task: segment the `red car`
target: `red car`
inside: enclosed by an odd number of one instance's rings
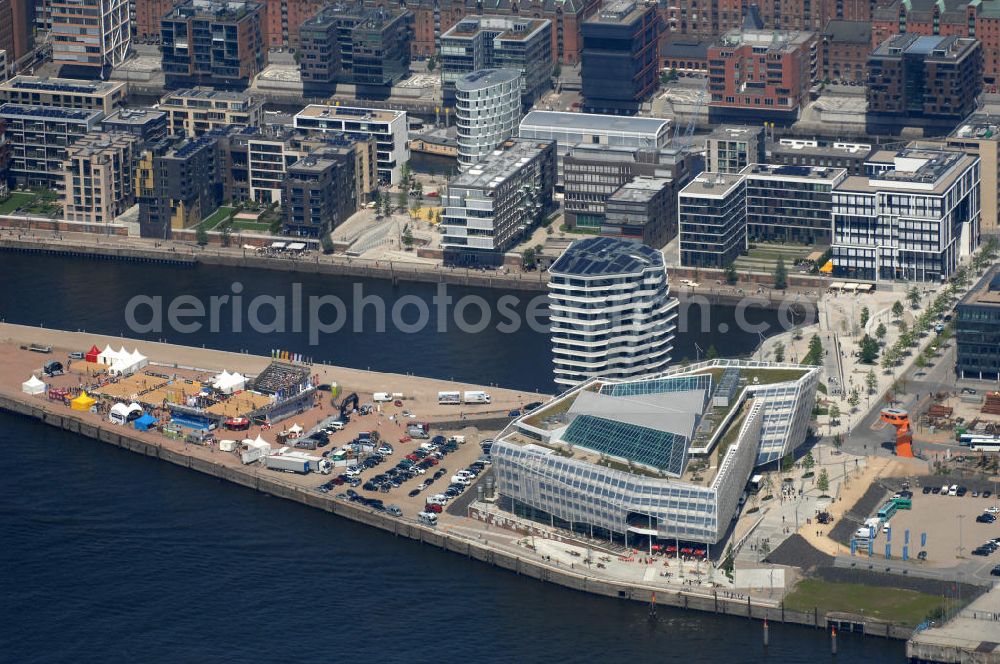
[[[401,407],[403,406],[403,402],[400,400],[396,400],[393,404],[397,407]]]
[[[405,457],[405,458],[411,461],[416,462],[420,459],[419,458],[416,454],[410,454]]]
[[[441,513],[443,510],[442,506],[437,504],[425,504],[425,511],[436,513]]]
[[[430,465],[435,466],[439,464],[439,460],[433,457],[428,457],[423,461],[431,463],[430,464]]]

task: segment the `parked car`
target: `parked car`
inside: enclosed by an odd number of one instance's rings
[[[976,522],[990,524],[995,522],[997,518],[993,515],[988,513],[984,513],[976,516]]]
[[[1000,514],[1000,507],[994,505],[989,507],[985,508],[984,512],[993,515]]]
[[[991,569],[990,574],[993,576],[1000,576],[1000,565],[996,565]]]
[[[927,557],[927,553],[924,549],[918,553],[917,559],[921,561],[926,561]]]
[[[418,496],[421,490],[419,489],[414,489],[409,492],[407,496],[412,497]]]
[[[963,497],[967,494],[968,490],[965,486],[961,486],[957,488],[955,496],[959,497]]]
[[[928,486],[924,486],[922,490],[922,493],[926,495],[926,494],[930,494],[932,490],[932,488]]]
[[[443,509],[442,505],[437,503],[429,503],[425,505],[425,511],[436,513],[442,513]]]
[[[933,487],[932,488],[932,494],[937,495],[941,493],[941,487],[935,487],[937,486]]]

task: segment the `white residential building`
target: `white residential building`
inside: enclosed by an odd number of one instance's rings
[[[482,159],[516,132],[521,115],[521,73],[513,69],[484,69],[464,75],[455,82],[457,139],[459,150],[458,158],[460,167],[463,171]]]
[[[677,299],[670,296],[664,258],[660,251],[637,242],[609,237],[596,237],[573,242],[549,269],[549,299],[555,382],[562,385],[573,385],[594,377],[626,379],[662,371],[670,364],[677,314]]]

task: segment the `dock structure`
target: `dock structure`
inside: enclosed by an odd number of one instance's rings
[[[989,664],[1000,663],[1000,587],[994,586],[991,590],[979,597],[943,624],[918,630],[907,643],[906,653],[909,661],[954,664],[962,663]]]

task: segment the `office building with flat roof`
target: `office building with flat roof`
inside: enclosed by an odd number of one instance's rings
[[[488,15],[486,16],[467,16],[441,35],[441,73],[443,101],[445,106],[453,107],[455,103],[455,82],[463,76],[482,69],[515,69],[522,73],[522,90],[521,99],[524,109],[529,109],[551,85],[553,65],[551,46],[552,23],[544,19]]]
[[[655,248],[661,248],[671,241],[677,234],[677,217],[676,198],[677,190],[672,179],[639,176],[624,184],[607,199],[605,206],[604,221],[601,228],[601,235],[607,237],[617,237],[638,241]]]
[[[758,122],[765,120],[788,124],[797,120],[800,110],[808,100],[809,91],[816,74],[817,42],[815,33],[809,32],[741,29],[732,31],[724,35],[720,42],[709,49],[709,109],[711,121],[718,122],[742,120]]]
[[[917,282],[940,282],[954,274],[961,259],[969,255],[978,247],[980,239],[980,159],[962,152],[936,149],[906,148],[899,151],[875,152],[869,160],[867,177],[855,176],[845,178],[833,189],[833,275],[869,281],[896,279]]]
[[[1000,120],[995,120],[987,114],[977,113],[966,119],[944,142],[947,147],[960,150],[978,156],[980,160],[981,214],[981,230],[983,234],[997,234],[1000,230],[998,219],[998,200],[1000,200]]]
[[[377,171],[379,180],[386,184],[395,184],[401,181],[401,166],[409,160],[407,112],[401,111],[312,104],[307,106],[293,117],[294,128],[319,134],[327,132],[339,132],[358,133],[373,136],[377,144]]]
[[[703,173],[693,178],[678,194],[678,228],[680,264],[686,267],[700,267],[722,269],[730,265],[747,250],[746,177],[738,174]]]
[[[521,73],[514,69],[485,69],[465,75],[455,82],[456,104],[455,109],[457,132],[459,168],[465,169],[478,162],[516,132],[521,118]]]
[[[724,125],[717,128],[708,136],[706,149],[707,153],[706,171],[720,173],[739,173],[751,163],[763,163],[765,159],[765,139],[763,126]]]
[[[96,110],[108,114],[125,105],[127,93],[126,83],[118,81],[98,81],[18,75],[0,84],[0,103],[9,103],[50,107]]]
[[[139,139],[131,134],[101,131],[83,136],[68,148],[65,167],[64,202],[64,218],[69,221],[105,224],[114,222],[116,217],[135,204],[135,183],[134,176],[139,154]]]
[[[250,1],[187,0],[161,18],[161,52],[162,66],[167,88],[202,86],[224,89],[245,90],[267,64],[267,50],[263,45],[262,26],[265,4]]]
[[[1000,382],[1000,266],[993,266],[986,274],[959,303],[956,307],[955,333],[957,349],[956,374],[963,379],[974,379],[995,381]]]
[[[620,146],[636,148],[665,148],[671,140],[671,121],[667,119],[640,117],[625,117],[584,113],[548,111],[531,111],[524,116],[518,130],[518,137],[536,140],[556,140],[559,159],[559,178],[556,185],[561,188],[563,184],[562,169],[563,158],[575,145],[584,144],[599,146]]]
[[[951,36],[924,36],[906,34],[893,37],[879,45],[869,56],[867,88],[868,109],[866,119],[868,133],[898,133],[904,127],[917,127],[937,132],[949,132],[976,108],[978,96],[982,90],[983,56],[981,45],[976,39]]]
[[[391,87],[408,76],[413,32],[413,14],[405,8],[369,7],[360,2],[338,2],[324,7],[300,27],[300,67],[304,89],[307,95],[326,95],[334,93],[338,82],[353,84],[359,97],[388,97]]]
[[[68,147],[84,136],[98,129],[104,113],[98,110],[32,106],[6,103],[0,106],[0,119],[3,123],[10,156],[8,176],[15,183],[21,186],[50,188],[61,192],[65,183],[64,170]]]
[[[102,131],[127,133],[138,137],[143,143],[154,142],[167,137],[167,114],[163,111],[151,108],[122,108],[104,117],[101,122]]]
[[[604,538],[645,551],[658,544],[686,544],[706,555],[705,546],[720,546],[739,512],[740,498],[755,466],[780,459],[805,441],[821,372],[815,367],[732,360],[714,360],[629,380],[594,378],[564,392],[537,409],[512,421],[497,437],[491,451],[498,492],[514,514],[598,538]]]
[[[110,74],[111,69],[123,63],[128,55],[131,43],[131,29],[128,0],[48,0],[47,5],[51,22],[52,62],[59,67],[61,75],[93,79],[106,79]]]
[[[522,139],[509,139],[482,160],[475,164],[449,183],[443,200],[444,214],[440,224],[442,235],[441,243],[445,265],[468,266],[498,266],[503,264],[504,254],[551,212],[555,175],[555,143]]]
[[[822,167],[751,164],[741,172],[746,178],[746,215],[747,231],[750,241],[758,241],[825,246],[830,245],[832,228],[832,190],[847,177],[846,170]]]
[[[628,379],[664,370],[671,361],[678,303],[670,294],[664,259],[660,251],[640,243],[619,238],[601,237],[575,241],[565,250],[549,269],[550,334],[552,343],[555,382],[560,385],[574,385],[591,378]]]
[[[635,115],[643,102],[650,98],[659,84],[659,31],[660,21],[655,6],[631,0],[612,0],[582,24],[583,49],[581,55],[581,72],[584,109],[590,113],[608,113],[616,115]]]
[[[216,129],[224,129],[230,127],[260,127],[263,123],[263,100],[246,92],[220,91],[207,88],[180,89],[169,93],[160,100],[159,108],[168,115],[168,130],[171,135],[195,138]]]
[[[767,163],[809,167],[823,167],[846,170],[849,175],[862,175],[866,174],[865,165],[869,156],[874,146],[865,143],[837,142],[826,144],[813,139],[782,138],[775,142],[771,141],[766,144]]]

